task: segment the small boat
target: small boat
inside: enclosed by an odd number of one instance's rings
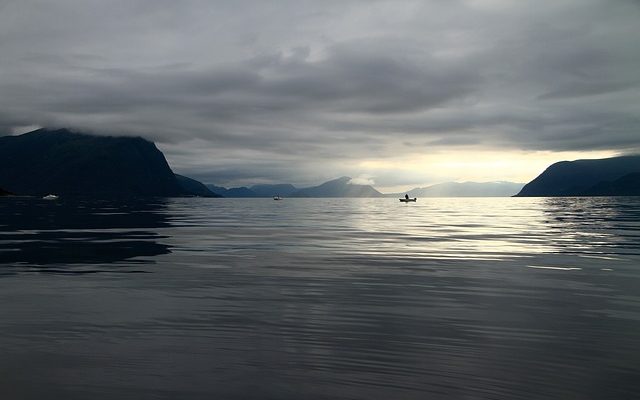
[[[52,194],[50,194],[45,196],[41,199],[46,200],[56,200],[60,197],[59,196]]]
[[[272,198],[275,200],[282,200],[283,198],[278,195],[277,195]]]
[[[402,202],[408,203],[409,202],[416,202],[417,200],[417,198],[400,198],[399,201]]]

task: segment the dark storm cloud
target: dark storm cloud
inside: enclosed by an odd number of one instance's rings
[[[270,2],[115,0],[111,2],[61,0],[54,2],[28,1],[0,1],[0,129],[8,133],[26,126],[65,126],[97,133],[142,135],[158,142],[177,169],[219,182],[286,180],[309,181],[319,167],[337,171],[342,162],[434,149],[465,147],[529,150],[626,150],[639,147],[640,54],[637,50],[640,7],[633,1],[566,0],[561,2],[457,1],[416,1],[336,2],[292,1]]]
[[[266,66],[266,74],[275,77],[264,86],[267,95],[297,99],[296,103],[340,113],[405,113],[428,109],[472,92],[479,81],[479,76],[470,68],[444,62],[426,54],[419,60],[389,54],[387,50],[395,44],[381,45],[377,43],[359,41],[330,48],[326,59],[318,62],[310,62],[295,59],[291,60],[280,58],[276,62]],[[396,43],[396,49],[400,48],[402,43]]]

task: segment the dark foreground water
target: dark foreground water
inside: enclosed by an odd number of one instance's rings
[[[1,198],[0,203],[0,399],[635,399],[640,397],[640,198],[556,199],[420,199],[414,204],[400,204],[396,199],[287,199],[278,202],[268,199],[167,199],[129,203]]]

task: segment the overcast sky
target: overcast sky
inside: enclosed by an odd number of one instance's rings
[[[103,0],[0,0],[0,131],[9,134],[27,131],[31,127],[67,127],[99,134],[140,135],[158,143],[175,171],[224,186],[285,181],[306,186],[345,174],[383,188],[420,186],[447,180],[530,180],[553,161],[636,152],[640,149],[640,1],[634,0],[517,0],[321,1]]]

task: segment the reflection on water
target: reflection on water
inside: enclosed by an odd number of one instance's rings
[[[169,253],[168,246],[158,243],[157,239],[163,238],[154,230],[167,226],[166,200],[150,201],[122,201],[69,199],[49,201],[29,197],[1,198],[0,205],[0,265],[22,266],[43,272],[72,273],[97,272],[95,266],[101,264],[110,264],[143,256],[154,256]],[[12,272],[5,268],[0,274]],[[123,272],[133,272],[129,269]]]
[[[640,199],[540,199],[425,199],[410,205],[387,199],[287,199],[277,202],[267,199],[179,199],[136,204],[53,204],[0,202],[0,275],[0,336],[0,391],[6,398],[125,399],[470,399],[635,398],[640,391],[640,348],[636,345],[640,326],[639,266],[640,256]],[[102,271],[98,274],[41,274],[46,271]],[[144,271],[148,274],[124,274],[120,271]]]

